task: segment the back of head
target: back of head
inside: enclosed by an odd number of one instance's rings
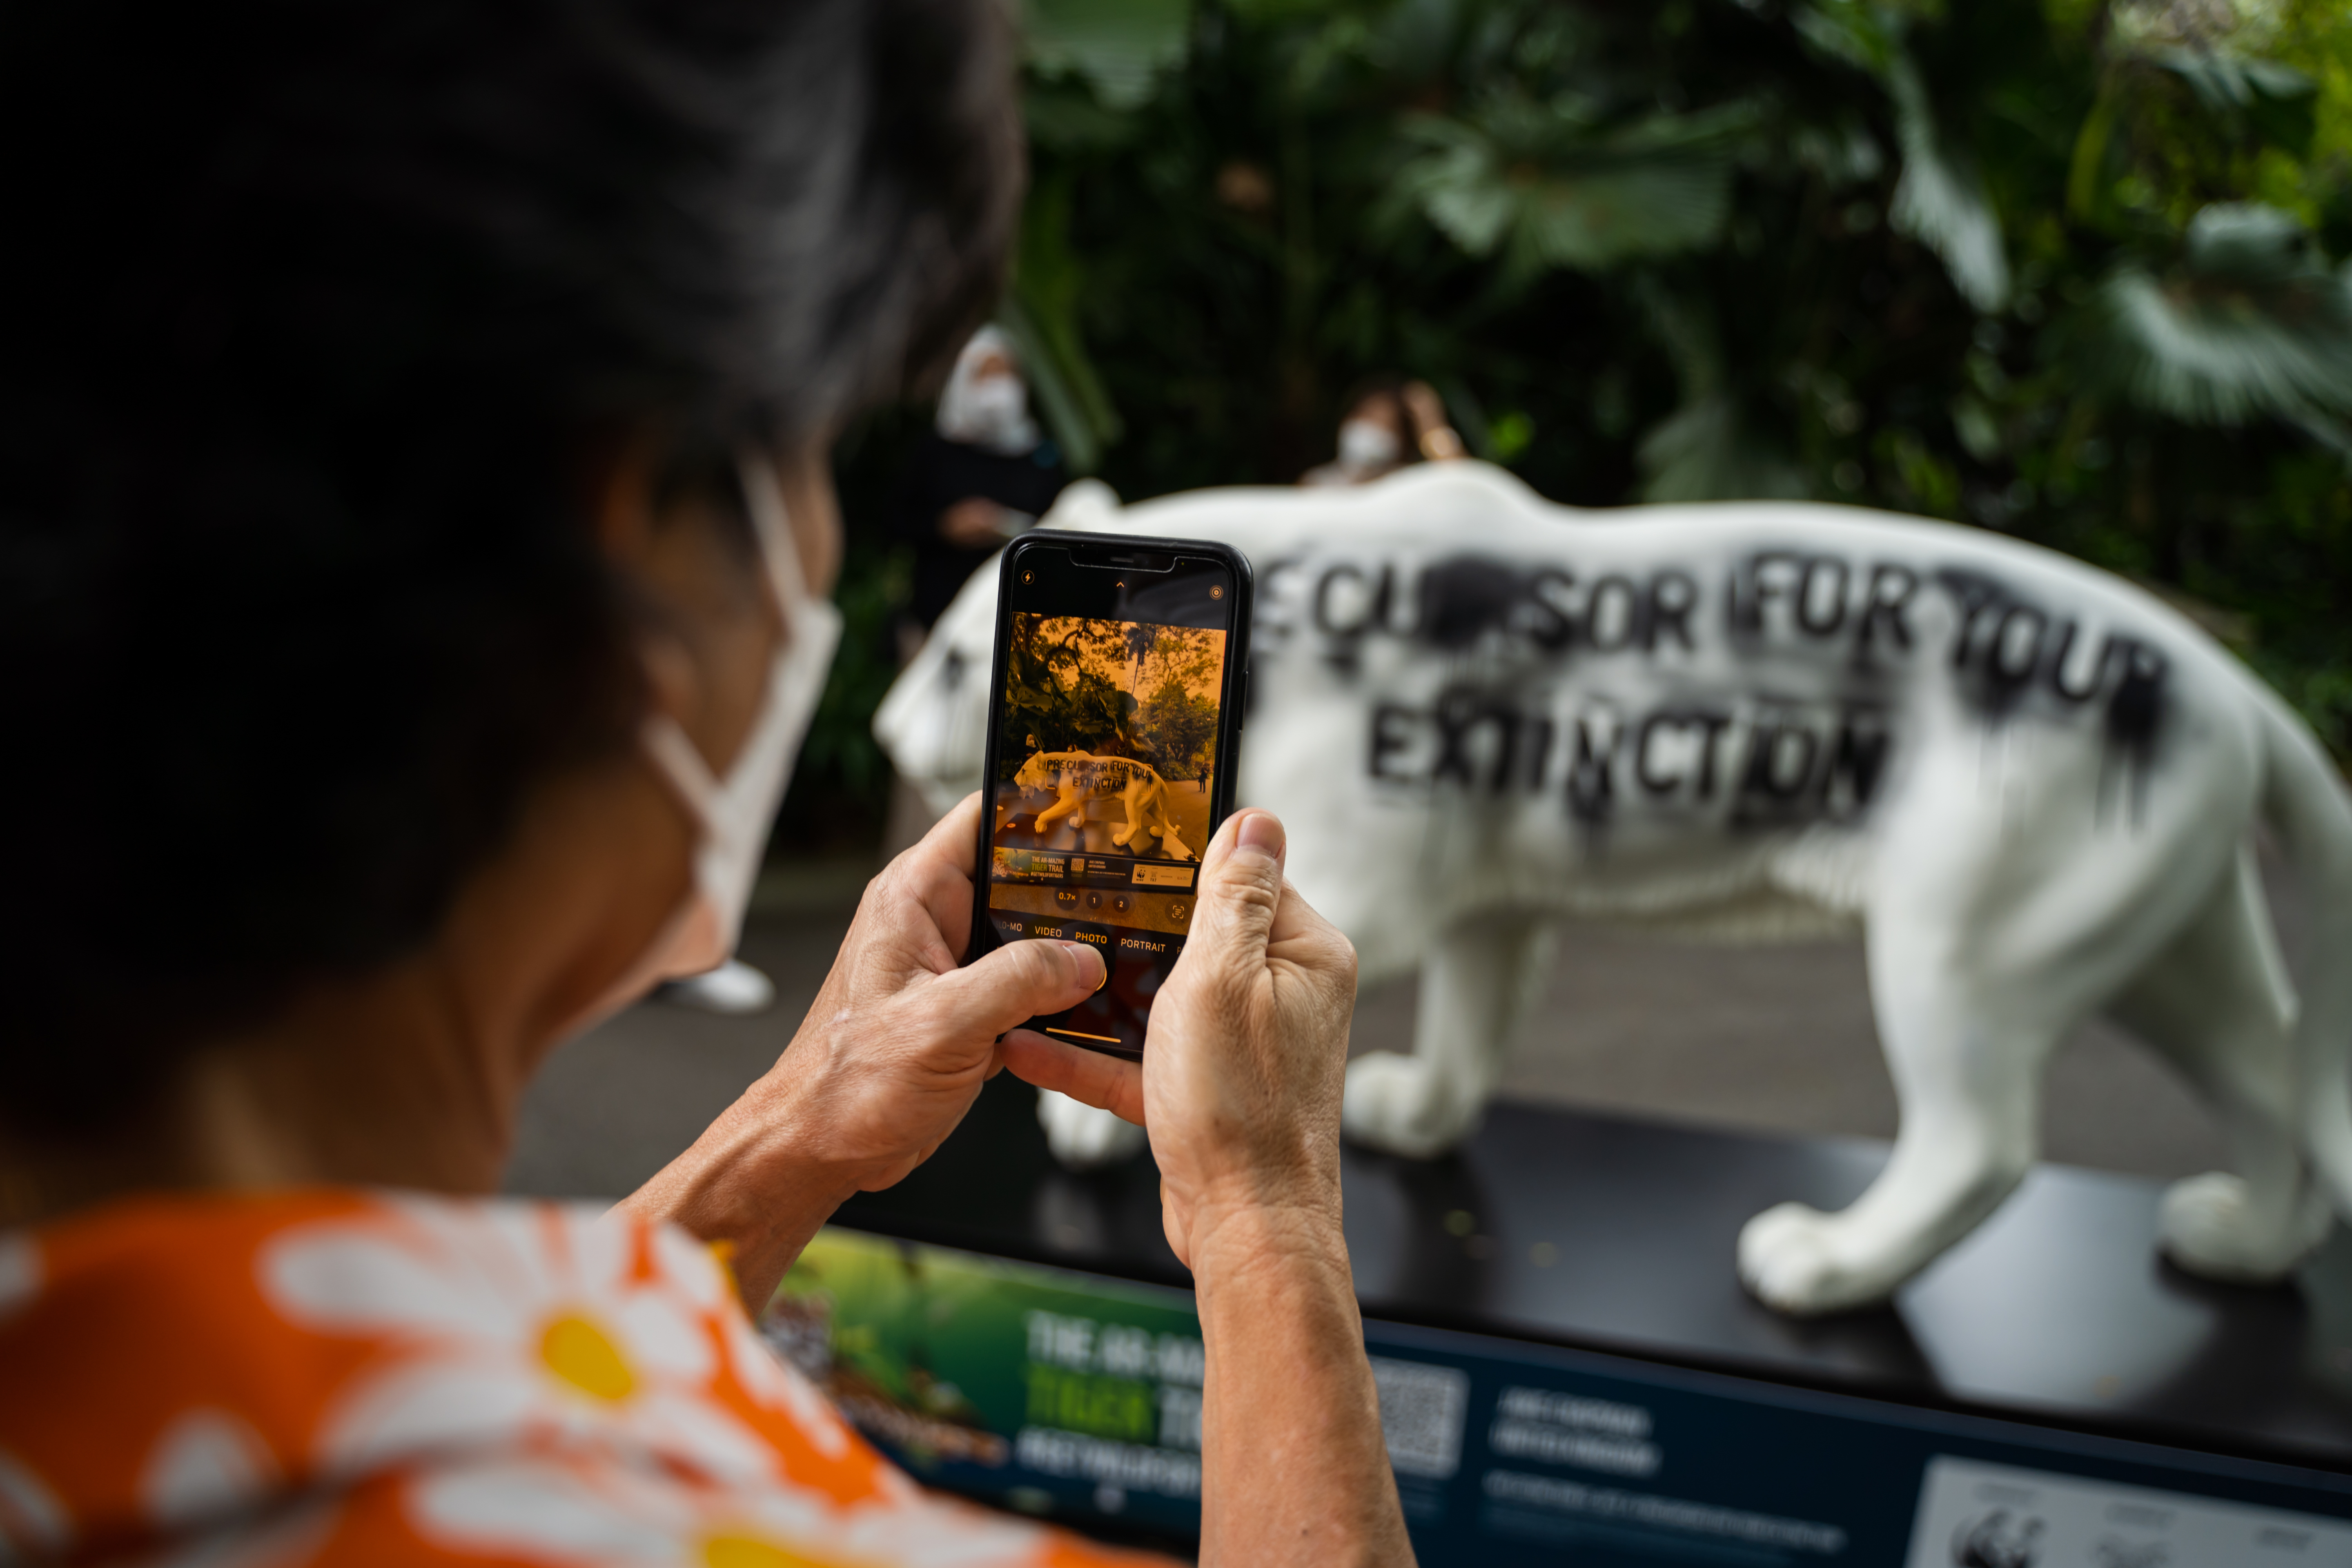
[[[0,178],[13,217],[0,279],[0,783],[1,1123],[23,1136],[71,1135],[163,1078],[188,1042],[265,1016],[302,982],[367,970],[422,943],[542,775],[625,742],[639,701],[628,605],[593,548],[586,501],[602,450],[651,431],[677,485],[724,473],[739,442],[806,438],[951,354],[994,294],[1017,191],[1018,145],[1002,19],[989,0],[248,0],[205,7],[133,0],[0,5]]]

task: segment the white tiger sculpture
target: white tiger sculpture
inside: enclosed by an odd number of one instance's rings
[[[1124,805],[1127,826],[1112,829],[1112,844],[1126,848],[1147,832],[1159,841],[1161,855],[1180,860],[1195,859],[1194,852],[1182,843],[1168,809],[1168,786],[1153,768],[1138,761],[1076,751],[1033,753],[1016,772],[1013,783],[1025,791],[1055,790],[1055,803],[1035,814],[1035,829],[1042,837],[1052,825],[1066,818],[1071,827],[1083,829],[1088,802],[1116,795]]]
[[[2352,798],[2305,725],[2223,649],[2155,597],[2075,560],[1978,530],[1826,505],[1743,503],[1579,511],[1547,504],[1499,469],[1464,463],[1419,467],[1361,490],[1225,489],[1173,496],[1121,510],[1101,486],[1076,487],[1055,524],[1225,541],[1250,555],[1259,589],[1238,797],[1284,817],[1295,884],[1355,941],[1367,980],[1422,968],[1415,1052],[1368,1054],[1349,1066],[1343,1118],[1351,1139],[1412,1156],[1441,1153],[1475,1127],[1516,1020],[1542,982],[1549,921],[1569,914],[1737,937],[1863,927],[1875,1015],[1903,1114],[1893,1158],[1857,1202],[1834,1215],[1783,1203],[1745,1226],[1736,1261],[1746,1285],[1774,1308],[1811,1314],[1881,1300],[1993,1212],[2034,1161],[2042,1072],[2053,1049],[2086,1015],[2114,1015],[2182,1069],[2220,1118],[2234,1169],[2178,1183],[2162,1203],[2161,1246],[2182,1268],[2222,1280],[2277,1279],[2314,1247],[2352,1197]],[[978,574],[885,701],[875,728],[901,769],[941,808],[977,785],[995,578]],[[2261,894],[2251,839],[2267,823],[2304,885],[2314,946],[2298,1006]],[[1134,1146],[1132,1131],[1066,1100],[1040,1107],[1059,1153],[1080,1161]]]

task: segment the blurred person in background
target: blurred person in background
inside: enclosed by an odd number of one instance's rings
[[[978,331],[961,350],[939,398],[934,429],[924,437],[906,467],[891,505],[891,531],[913,548],[914,568],[901,659],[908,658],[967,581],[1007,541],[1045,515],[1066,481],[1057,447],[1043,436],[1028,408],[1028,395],[1011,341],[1001,329],[990,325]]]
[[[1251,1563],[1409,1562],[1339,1228],[1337,1128],[1353,953],[1284,882],[1281,826],[1245,811],[1205,851],[1193,940],[1160,999],[1143,1068],[1015,1029],[1098,986],[1101,958],[1077,943],[1021,942],[963,969],[978,797],[873,881],[816,1004],[773,1068],[656,1179],[615,1209],[493,1198],[529,1079],[558,1044],[666,976],[706,970],[727,951],[839,626],[826,595],[842,548],[825,450],[840,422],[938,366],[993,300],[1018,201],[1020,147],[1003,17],[983,0],[418,0],[320,5],[83,1],[0,8],[0,154],[16,228],[0,267],[0,717],[12,761],[1,773],[0,1296],[0,1560],[705,1564],[1091,1563],[1119,1554],[924,1494],[765,1350],[746,1314],[846,1194],[895,1183],[939,1144],[1000,1068],[1149,1121],[1170,1242],[1193,1271],[1205,1342],[1204,1560]]]
[[[1347,411],[1339,427],[1335,459],[1308,470],[1298,481],[1306,487],[1353,486],[1372,482],[1412,462],[1454,460],[1465,455],[1464,444],[1449,422],[1441,398],[1426,382],[1386,375],[1360,384],[1346,403]]]

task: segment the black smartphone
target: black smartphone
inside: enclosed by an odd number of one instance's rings
[[[1201,853],[1232,807],[1236,749],[1244,717],[1253,580],[1244,556],[1213,542],[1041,530],[1019,537],[1002,555],[972,937],[967,963],[1009,942],[1052,938],[1090,942],[1103,953],[1106,984],[1078,1006],[1024,1026],[1089,1049],[1140,1059],[1153,998],[1181,952],[1193,911]]]

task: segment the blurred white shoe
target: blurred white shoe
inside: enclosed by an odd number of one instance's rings
[[[667,1003],[725,1016],[748,1016],[764,1012],[775,1003],[775,985],[761,970],[732,957],[716,968],[703,973],[666,984],[655,994]]]

